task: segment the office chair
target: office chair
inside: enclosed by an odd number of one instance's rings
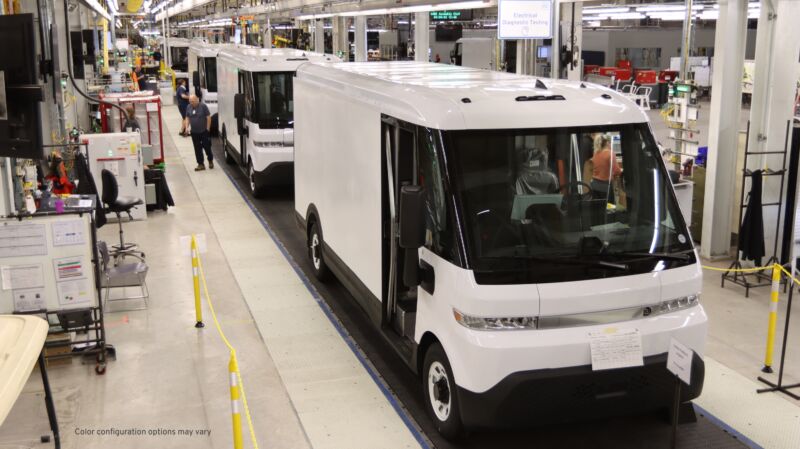
[[[130,211],[133,207],[143,204],[142,200],[137,198],[125,196],[119,196],[119,190],[116,178],[110,171],[103,169],[101,173],[101,177],[103,186],[102,199],[105,212],[113,212],[117,217],[119,228],[119,244],[111,246],[113,247],[112,255],[116,261],[128,255],[133,255],[139,257],[144,257],[144,253],[137,250],[138,245],[133,243],[125,243],[121,218],[122,213],[126,213],[131,221],[133,220]]]

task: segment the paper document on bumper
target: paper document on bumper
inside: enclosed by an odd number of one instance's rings
[[[632,367],[643,366],[643,356],[641,335],[638,329],[620,329],[610,328],[603,331],[589,333],[590,347],[593,371]]]

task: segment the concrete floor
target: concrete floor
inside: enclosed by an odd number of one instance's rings
[[[93,364],[83,366],[77,358],[69,365],[50,369],[65,448],[137,447],[182,448],[230,448],[230,406],[227,370],[229,354],[213,327],[206,307],[206,329],[195,330],[190,261],[180,244],[180,237],[197,232],[205,235],[209,251],[202,256],[210,292],[226,334],[237,349],[260,448],[395,448],[421,446],[414,432],[414,423],[404,422],[377,379],[370,377],[331,319],[325,316],[309,291],[220,169],[196,173],[189,139],[173,138],[166,146],[169,183],[177,205],[168,212],[151,212],[145,222],[125,223],[126,240],[139,242],[147,253],[151,299],[147,311],[107,312],[108,341],[117,347],[118,359],[110,363],[104,376],[94,375]],[[705,391],[697,404],[762,447],[800,448],[800,405],[778,394],[755,395],[756,379],[763,362],[769,295],[768,289],[754,289],[746,299],[740,286],[719,287],[719,273],[707,271],[702,301],[710,317]],[[0,448],[53,447],[39,444],[37,436],[48,433],[38,376],[35,372],[0,432]],[[82,429],[98,430],[112,428],[211,430],[210,436],[174,437],[101,437],[75,434]],[[800,348],[796,345],[788,350],[787,381],[800,381]],[[175,136],[178,119],[174,108],[165,108],[166,135]],[[790,332],[795,343],[800,337],[800,305],[794,305],[795,318]],[[100,230],[100,237],[113,241],[117,228],[112,223]],[[782,295],[778,328],[782,331],[786,300]]]

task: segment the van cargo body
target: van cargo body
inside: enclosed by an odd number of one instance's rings
[[[430,63],[394,62],[303,65],[295,78],[295,211],[307,238],[314,271],[323,280],[330,270],[348,289],[410,367],[421,376],[428,412],[442,434],[452,438],[466,428],[532,424],[553,419],[666,407],[672,399],[674,378],[666,369],[666,354],[673,338],[695,351],[691,385],[681,390],[684,402],[702,393],[707,317],[699,301],[702,277],[696,254],[644,112],[623,96],[599,86]],[[609,336],[621,339],[627,332],[641,348],[640,365],[594,371],[591,342]],[[603,150],[609,167],[600,163]]]
[[[259,196],[270,186],[278,184],[291,184],[293,175],[293,138],[294,116],[293,81],[297,68],[306,63],[340,61],[337,57],[293,49],[268,49],[252,47],[237,46],[223,49],[217,56],[219,127],[227,162],[239,164],[249,177],[251,189],[255,196]]]
[[[199,97],[207,106],[212,117],[212,125],[211,134],[216,135],[218,131],[218,112],[217,95],[218,87],[216,62],[218,54],[222,49],[235,46],[232,44],[212,44],[196,38],[191,41],[189,46],[188,55],[189,92]]]

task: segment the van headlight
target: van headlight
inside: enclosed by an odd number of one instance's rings
[[[533,316],[521,317],[493,317],[489,318],[483,317],[477,317],[466,315],[453,308],[453,314],[456,321],[463,326],[475,330],[529,330],[537,328],[538,318]]]
[[[652,307],[652,315],[668,313],[695,306],[699,303],[700,293],[686,296],[660,302]]]

